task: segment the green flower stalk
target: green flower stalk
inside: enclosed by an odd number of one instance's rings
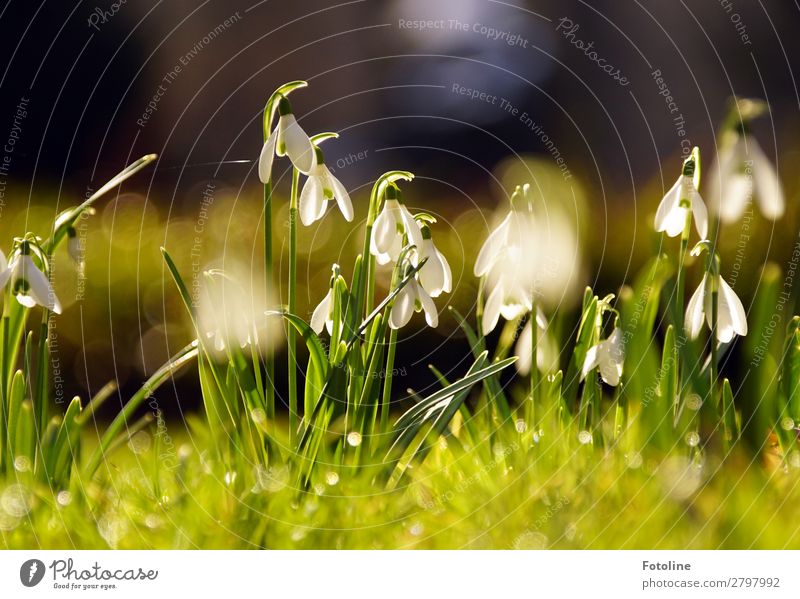
[[[284,155],[288,150],[286,142],[287,136],[291,139],[292,153],[295,154],[295,146],[304,145],[300,129],[291,113],[291,107],[286,96],[294,90],[307,87],[307,82],[298,80],[284,84],[275,90],[269,98],[263,112],[263,144],[259,159],[258,169],[259,177],[264,186],[263,201],[264,223],[264,257],[265,291],[273,286],[274,267],[273,246],[273,198],[272,167],[275,154]],[[265,388],[267,418],[274,419],[275,414],[275,366],[273,352],[268,352],[265,358],[265,366],[267,381]],[[278,127],[273,131],[272,124],[277,112],[281,112]],[[313,159],[313,149],[309,140],[307,150]],[[305,159],[305,154],[300,152],[295,155],[299,159]]]

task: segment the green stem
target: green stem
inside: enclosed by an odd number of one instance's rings
[[[538,324],[536,316],[536,305],[535,298],[532,302],[532,308],[530,314],[531,336],[531,356],[530,387],[530,395],[528,403],[528,407],[527,422],[532,432],[538,432],[538,428],[536,420],[536,405],[538,401],[539,376],[538,367]]]
[[[709,369],[710,378],[709,387],[709,398],[713,406],[718,407],[715,401],[716,397],[715,389],[717,377],[717,367],[718,349],[717,338],[718,316],[718,289],[717,282],[714,280],[712,289],[711,314],[712,329],[710,342],[711,346],[711,350]]]
[[[389,431],[389,415],[393,377],[393,373],[397,340],[398,332],[396,329],[391,329],[388,349],[381,406],[380,429],[380,433],[383,434]]]
[[[264,185],[264,250],[265,292],[269,295],[273,282],[273,245],[272,238],[273,234],[272,225],[272,184],[271,180]],[[266,414],[269,422],[274,422],[275,412],[275,390],[274,386],[275,376],[275,365],[274,356],[271,348],[267,348],[265,359],[266,380],[265,389]]]
[[[289,215],[290,237],[289,260],[288,309],[291,314],[296,314],[297,274],[297,231],[299,171],[293,167],[293,173],[290,200]],[[289,424],[290,430],[290,441],[293,446],[297,434],[298,414],[297,385],[296,346],[296,333],[294,327],[287,325],[288,365]]]

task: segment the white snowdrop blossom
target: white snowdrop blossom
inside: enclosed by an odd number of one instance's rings
[[[308,226],[324,216],[328,201],[335,199],[340,210],[347,221],[351,222],[354,216],[352,202],[346,189],[342,184],[330,171],[324,161],[324,157],[320,148],[315,148],[315,162],[302,189],[299,200],[299,208],[300,218],[303,225]]]
[[[431,297],[437,297],[444,293],[450,293],[452,289],[452,273],[448,261],[435,245],[431,237],[430,228],[424,224],[421,229],[423,239],[421,247],[416,253],[415,265],[423,260],[428,259],[417,274],[418,281]]]
[[[19,253],[15,256],[7,269],[0,278],[0,282],[4,283],[9,277],[12,292],[20,304],[29,308],[39,305],[57,314],[61,314],[61,304],[52,287],[48,278],[35,264],[30,254],[30,248],[28,242],[24,241],[21,245]]]
[[[389,326],[393,329],[399,329],[407,324],[414,312],[424,311],[427,324],[434,328],[438,326],[438,312],[435,304],[430,295],[414,277],[403,288],[394,299],[389,318]]]
[[[394,188],[390,187],[382,209],[376,218],[373,224],[370,241],[370,251],[375,257],[378,264],[383,265],[397,260],[404,245],[404,237],[418,249],[424,246],[420,226],[398,196],[396,190],[390,197],[389,192]]]
[[[270,180],[274,157],[287,155],[296,169],[307,176],[312,170],[315,164],[315,154],[313,145],[308,136],[297,122],[288,100],[284,97],[279,101],[278,108],[279,117],[278,124],[265,141],[259,157],[258,171],[261,182],[267,184]]]
[[[602,379],[607,384],[613,386],[619,385],[623,369],[624,357],[624,351],[621,330],[616,326],[611,335],[606,339],[591,347],[587,352],[582,369],[581,380],[585,379],[591,370],[598,369]]]
[[[741,301],[733,290],[719,274],[714,275],[707,272],[688,303],[685,316],[685,328],[688,335],[693,339],[698,338],[704,319],[712,329],[712,283],[717,286],[717,330],[716,335],[719,342],[724,343],[730,342],[735,335],[746,336],[748,329],[745,311]]]
[[[484,334],[491,332],[496,326],[501,315],[507,320],[514,319],[531,310],[533,298],[533,286],[536,257],[531,254],[528,240],[533,238],[532,216],[530,212],[512,208],[500,225],[490,234],[479,252],[474,268],[474,274],[478,277],[486,276],[488,294],[485,304],[481,326]]]
[[[554,339],[548,333],[548,322],[542,310],[538,308],[536,320],[537,326],[537,368],[543,372],[555,372],[558,368],[558,351]],[[530,372],[532,360],[532,320],[528,318],[528,321],[520,334],[515,347],[515,355],[519,358],[515,364],[518,372],[524,376]]]
[[[664,232],[670,237],[675,237],[681,235],[684,229],[688,213],[691,212],[696,230],[701,239],[706,239],[708,231],[708,216],[705,204],[695,186],[692,175],[684,173],[680,176],[672,187],[663,197],[656,213],[654,226],[657,232]]]
[[[310,324],[312,329],[319,335],[322,331],[325,327],[330,335],[333,329],[333,317],[334,303],[333,298],[334,292],[333,288],[329,288],[328,292],[322,300],[313,311]]]
[[[781,217],[785,210],[785,197],[782,185],[775,169],[756,140],[751,136],[745,136],[736,131],[735,141],[727,143],[720,153],[710,175],[711,210],[718,215],[721,221],[726,223],[735,222],[741,218],[754,195],[761,212],[767,218],[774,221]]]

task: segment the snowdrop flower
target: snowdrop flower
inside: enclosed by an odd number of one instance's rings
[[[589,372],[597,368],[603,381],[607,384],[613,386],[619,385],[623,369],[624,353],[621,330],[616,326],[611,335],[606,339],[591,347],[587,352],[582,369],[581,380],[585,379]]]
[[[724,343],[730,342],[736,334],[745,336],[748,331],[745,311],[741,301],[730,286],[721,278],[719,259],[718,255],[712,251],[712,247],[709,241],[705,240],[698,243],[691,251],[692,256],[698,256],[704,251],[708,252],[708,259],[706,265],[706,272],[699,286],[690,299],[686,309],[684,325],[686,331],[690,338],[695,339],[699,336],[704,318],[712,331],[713,327],[712,301],[716,294],[717,310],[716,336],[719,342]]]
[[[693,218],[696,230],[701,239],[706,239],[708,231],[708,216],[706,206],[696,187],[694,178],[695,168],[695,153],[685,161],[682,174],[660,202],[656,215],[654,224],[656,232],[664,232],[670,237],[675,237],[682,234],[686,225],[686,220],[690,213]]]
[[[555,372],[558,368],[558,351],[552,336],[548,335],[548,322],[542,311],[537,306],[537,314],[536,318],[537,328],[537,368],[543,372]],[[518,358],[516,365],[517,371],[524,376],[530,372],[532,360],[532,322],[529,318],[519,337],[515,349],[515,354]]]
[[[332,334],[333,328],[334,292],[331,286],[325,296],[313,311],[310,326],[317,334],[321,334],[323,327],[327,329],[328,333]]]
[[[537,270],[538,257],[532,251],[531,243],[535,236],[532,212],[519,204],[527,193],[528,186],[517,187],[511,199],[512,208],[501,223],[487,238],[480,250],[474,268],[474,274],[478,277],[487,277],[488,295],[485,304],[481,326],[484,334],[491,332],[496,326],[501,315],[507,320],[512,320],[531,310],[533,303],[533,293]]]
[[[423,239],[419,225],[403,203],[398,189],[393,186],[389,186],[386,191],[385,201],[381,211],[374,221],[370,241],[370,251],[375,257],[378,264],[383,265],[396,260],[404,246],[404,237],[418,249],[423,247]]]
[[[276,127],[268,137],[263,146],[259,159],[259,177],[262,183],[268,183],[271,178],[271,171],[274,157],[288,155],[294,167],[303,174],[308,174],[312,171],[315,161],[315,155],[314,148],[308,136],[297,122],[288,99],[282,96],[278,104],[279,121]]]
[[[781,217],[785,209],[785,198],[782,186],[775,169],[755,139],[736,131],[735,141],[731,141],[721,150],[711,175],[711,188],[712,208],[722,222],[734,222],[741,218],[751,200],[753,193],[763,215],[773,221]]]
[[[61,305],[47,277],[35,264],[30,254],[30,241],[23,241],[20,245],[19,253],[13,259],[8,269],[0,279],[11,279],[11,290],[20,304],[29,308],[39,305],[57,314],[61,314]]]
[[[348,222],[353,220],[353,207],[348,192],[342,184],[330,171],[324,162],[324,156],[320,148],[315,147],[315,162],[302,189],[299,200],[299,209],[301,221],[307,227],[324,216],[328,201],[335,199],[343,215]]]
[[[435,304],[430,295],[414,277],[403,288],[395,298],[390,312],[389,325],[392,329],[399,329],[407,324],[414,312],[424,311],[427,324],[434,328],[438,326],[438,312]]]
[[[417,273],[418,281],[431,297],[437,297],[443,293],[450,293],[452,289],[452,273],[448,262],[444,255],[436,248],[431,237],[430,227],[424,223],[421,228],[422,242],[421,248],[416,252],[417,260],[415,264],[427,258],[427,261]]]
[[[688,304],[685,317],[685,329],[690,338],[695,339],[699,336],[702,327],[704,316],[709,328],[712,329],[712,288],[717,287],[717,330],[716,335],[719,342],[724,343],[730,342],[735,335],[745,336],[748,331],[745,311],[741,301],[725,280],[718,274],[706,273],[697,289],[692,296]]]

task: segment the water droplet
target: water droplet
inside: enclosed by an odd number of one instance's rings
[[[641,467],[643,462],[643,459],[640,453],[636,452],[633,452],[625,456],[626,458],[627,466],[632,469],[637,469]]]
[[[586,430],[583,430],[578,433],[578,441],[582,444],[586,445],[592,442],[592,433]]]
[[[409,531],[411,535],[416,536],[421,536],[424,532],[424,526],[419,522],[415,522],[410,526]]]
[[[225,473],[224,477],[224,481],[227,486],[232,486],[236,480],[237,474],[235,471],[230,471]]]
[[[326,473],[325,478],[326,483],[330,486],[335,486],[339,481],[339,474],[334,471],[330,471]]]
[[[527,430],[527,426],[524,420],[520,419],[517,419],[515,423],[515,427],[518,433],[523,433]]]
[[[686,401],[686,407],[693,411],[697,411],[703,406],[703,401],[700,395],[694,393],[687,396]]]
[[[102,517],[98,523],[98,531],[103,538],[111,548],[116,548],[126,532],[126,522],[114,514],[107,514]]]
[[[61,506],[66,506],[70,504],[72,500],[72,495],[70,491],[64,490],[57,493],[57,503]]]
[[[362,441],[362,435],[358,432],[354,431],[347,434],[347,442],[350,446],[355,447],[359,446]]]
[[[687,433],[685,437],[685,441],[687,445],[691,447],[695,447],[699,445],[700,441],[700,435],[696,431],[692,431]]]
[[[513,543],[513,548],[521,550],[536,550],[545,549],[549,542],[548,537],[542,533],[527,531],[516,537]]]
[[[781,420],[781,428],[786,431],[793,430],[795,426],[793,419],[789,417],[786,417]]]
[[[253,423],[257,425],[258,427],[263,429],[267,422],[267,416],[265,410],[261,408],[256,408],[250,411],[250,417]]]
[[[283,465],[271,466],[267,468],[260,465],[255,467],[254,472],[258,489],[272,493],[279,491],[285,487],[288,483],[289,477],[289,470],[287,466]]]
[[[32,508],[33,502],[33,495],[23,484],[13,484],[4,491],[0,500],[0,504],[5,512],[13,517],[21,518],[27,515]]]
[[[159,528],[162,524],[162,519],[158,515],[154,514],[149,514],[145,517],[144,522],[147,527],[151,529],[155,529]]]
[[[14,467],[16,471],[21,472],[30,472],[32,469],[32,463],[29,457],[22,455],[20,455],[14,458]]]
[[[290,537],[291,536],[292,541],[297,542],[301,541],[307,536],[308,532],[307,528],[297,527],[292,530]]]
[[[178,450],[178,456],[181,460],[185,460],[192,455],[193,451],[192,448],[189,444],[183,443],[185,444],[181,444]]]
[[[11,515],[7,513],[2,509],[0,509],[0,531],[10,531],[17,527],[20,522],[20,518]]]
[[[151,438],[148,432],[144,431],[138,431],[129,439],[128,444],[131,451],[135,454],[142,454],[148,451],[151,446]]]

